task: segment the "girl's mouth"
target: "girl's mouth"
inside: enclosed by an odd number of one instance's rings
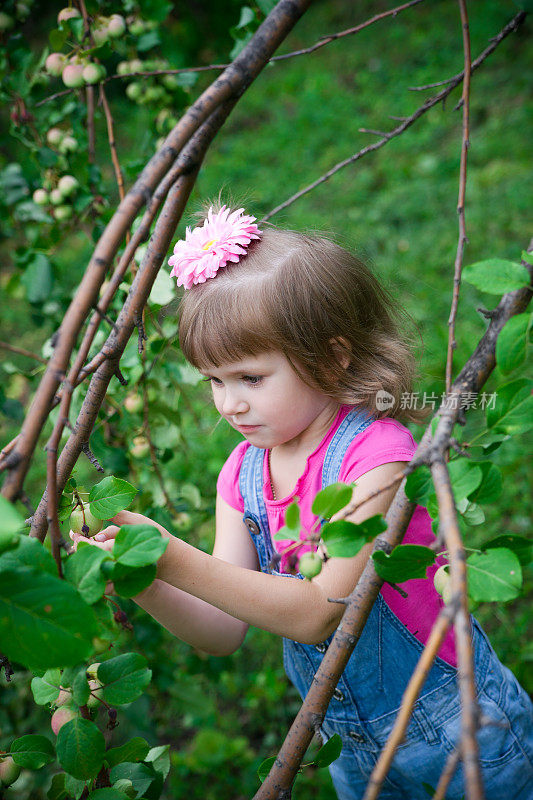
[[[257,430],[260,426],[258,425],[241,425],[234,423],[234,427],[240,432],[244,434],[249,433],[250,433]]]

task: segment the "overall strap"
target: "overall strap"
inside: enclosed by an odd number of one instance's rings
[[[244,502],[244,515],[243,520],[247,527],[258,554],[261,571],[266,572],[272,572],[274,551],[270,534],[266,507],[263,495],[263,476],[264,450],[251,445],[246,451],[242,463],[239,475],[239,490]]]
[[[355,407],[344,419],[340,425],[328,446],[325,456],[322,471],[322,489],[338,480],[343,460],[348,447],[356,436],[367,428],[375,419],[366,411]]]

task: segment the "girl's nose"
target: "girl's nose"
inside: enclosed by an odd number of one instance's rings
[[[249,407],[247,402],[236,394],[227,390],[226,390],[222,407],[222,413],[226,416],[231,416],[248,411]]]

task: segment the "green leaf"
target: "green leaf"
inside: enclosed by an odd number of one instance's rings
[[[113,554],[117,562],[123,565],[133,567],[142,567],[156,562],[166,549],[169,540],[164,538],[155,526],[144,523],[137,525],[125,525],[121,527],[115,539]]]
[[[0,496],[0,536],[11,537],[25,527],[25,520],[12,503],[2,496]]]
[[[49,574],[55,577],[57,576],[57,566],[51,554],[38,539],[25,536],[18,537],[18,546],[12,549],[8,552],[4,552],[0,558],[0,569],[16,569],[26,566]]]
[[[161,269],[158,273],[150,291],[149,301],[152,303],[163,306],[168,304],[175,298],[176,294],[175,285],[173,280],[165,270]]]
[[[57,668],[46,670],[42,677],[34,677],[31,682],[31,688],[36,705],[44,705],[53,701],[58,697],[61,680],[61,671]]]
[[[142,796],[154,781],[158,780],[159,776],[151,766],[143,763],[135,763],[123,762],[112,768],[110,772],[110,778],[113,783],[120,779],[125,778],[131,780],[138,796]],[[159,797],[159,793],[154,796]]]
[[[140,696],[151,680],[151,671],[146,665],[146,658],[136,653],[127,653],[108,660],[100,664],[98,671],[98,678],[104,685],[104,699],[112,705],[119,705],[132,702]]]
[[[29,734],[16,739],[12,744],[10,750],[12,756],[15,763],[24,768],[31,769],[39,769],[46,764],[50,763],[56,759],[55,750],[51,742],[46,737],[39,735]]]
[[[77,705],[83,705],[87,703],[90,695],[90,691],[85,668],[81,667],[72,681],[72,698]]]
[[[491,540],[484,545],[482,549],[487,550],[493,548],[506,548],[512,551],[518,557],[521,566],[527,566],[533,559],[533,542],[524,537],[512,534],[503,534]]]
[[[329,766],[332,763],[339,758],[342,750],[342,740],[339,734],[333,734],[323,746],[319,750],[313,762],[316,767],[321,768]]]
[[[288,540],[293,541],[298,540],[294,538],[294,532],[290,530],[287,526],[283,526],[279,530],[273,537],[274,541],[284,541]]]
[[[426,507],[430,497],[434,490],[431,474],[429,467],[423,465],[419,467],[407,477],[405,487],[405,493],[410,501]]]
[[[317,493],[312,504],[312,513],[324,519],[329,519],[336,513],[343,509],[349,503],[352,498],[354,485],[337,482],[326,487]]]
[[[377,574],[384,580],[391,583],[399,583],[416,578],[425,579],[427,567],[434,563],[435,553],[429,548],[417,545],[397,545],[389,556],[382,550],[375,551],[372,556]]]
[[[144,761],[151,764],[156,772],[158,772],[165,780],[170,770],[170,754],[169,756],[170,745],[164,745],[151,748]]]
[[[481,468],[476,464],[472,464],[464,458],[451,461],[448,466],[449,475],[452,486],[454,497],[456,503],[472,494],[480,484],[483,476]]]
[[[462,274],[463,280],[490,294],[502,294],[530,285],[530,278],[527,268],[521,264],[500,259],[489,259],[464,267]]]
[[[144,567],[136,568],[127,567],[121,564],[115,563],[113,571],[110,578],[113,582],[116,591],[121,597],[128,598],[134,597],[149,586],[155,580],[157,571],[155,564],[148,565]]]
[[[524,313],[512,317],[506,324],[498,337],[496,345],[496,359],[498,366],[502,373],[510,373],[524,362],[526,358],[529,341],[529,333],[533,320],[533,313]]]
[[[269,773],[276,760],[277,756],[273,756],[264,760],[260,765],[257,771],[258,776],[262,784]]]
[[[116,514],[129,506],[138,492],[131,484],[124,480],[112,476],[108,476],[92,488],[89,497],[89,501],[91,513],[99,519],[106,520],[110,519]]]
[[[87,658],[91,651],[91,640],[97,633],[95,616],[90,606],[86,604],[70,584],[56,577],[28,567],[23,567],[16,570],[8,569],[0,571],[0,639],[3,651],[8,658],[30,668],[46,669],[58,666],[64,667],[78,663]]]
[[[62,772],[55,774],[52,778],[51,785],[46,796],[49,800],[69,800],[69,793],[65,787],[66,773]]]
[[[32,258],[21,278],[21,283],[26,287],[27,297],[28,301],[33,304],[42,303],[47,300],[51,293],[53,285],[53,276],[51,263],[47,256],[42,253],[34,253]]]
[[[460,511],[462,520],[471,526],[476,526],[482,524],[485,520],[485,514],[482,508],[476,504],[465,500],[465,510]]]
[[[95,602],[105,593],[106,579],[100,570],[103,561],[112,562],[112,557],[108,552],[88,543],[82,542],[78,547],[77,551],[67,558],[65,566],[65,578],[77,588],[80,594],[87,603],[91,604]]]
[[[59,729],[56,746],[58,759],[63,769],[75,778],[82,780],[95,778],[102,766],[105,754],[105,742],[103,734],[92,721],[81,718],[77,718],[68,722]]]
[[[298,537],[300,530],[300,510],[297,502],[292,502],[287,508],[285,514],[285,526],[293,533]]]
[[[134,737],[122,746],[111,748],[106,753],[106,761],[109,767],[112,767],[119,763],[126,761],[134,762],[135,761],[143,761],[150,750],[149,744],[141,737]]]
[[[489,503],[494,502],[498,499],[501,494],[503,488],[502,475],[500,469],[494,464],[490,462],[482,462],[477,464],[482,472],[482,478],[481,483],[472,493],[468,495],[468,499],[477,504]]]
[[[321,531],[321,536],[330,557],[354,557],[366,543],[372,540],[388,527],[382,515],[378,514],[360,523],[355,523],[345,520],[339,520],[324,524]]]
[[[468,590],[469,595],[475,602],[486,601],[505,601],[517,597],[522,583],[522,573],[519,559],[515,553],[506,548],[490,548],[487,552],[471,554],[466,561]]]
[[[524,378],[503,385],[498,388],[494,408],[487,408],[486,416],[488,427],[507,434],[524,433],[533,426],[533,398],[531,394],[532,382]]]
[[[126,800],[126,795],[122,792],[112,788],[101,788],[95,790],[89,794],[87,800]]]

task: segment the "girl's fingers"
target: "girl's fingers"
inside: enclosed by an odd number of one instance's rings
[[[96,537],[86,537],[80,534],[75,533],[71,530],[69,531],[69,535],[74,544],[74,549],[77,549],[78,543],[84,541],[107,551],[111,551],[114,544],[114,536],[108,539],[105,538],[95,541]],[[115,531],[119,531],[117,527]]]
[[[101,542],[106,541],[110,539],[114,539],[120,529],[117,525],[110,525],[105,528],[93,537],[95,541]]]

